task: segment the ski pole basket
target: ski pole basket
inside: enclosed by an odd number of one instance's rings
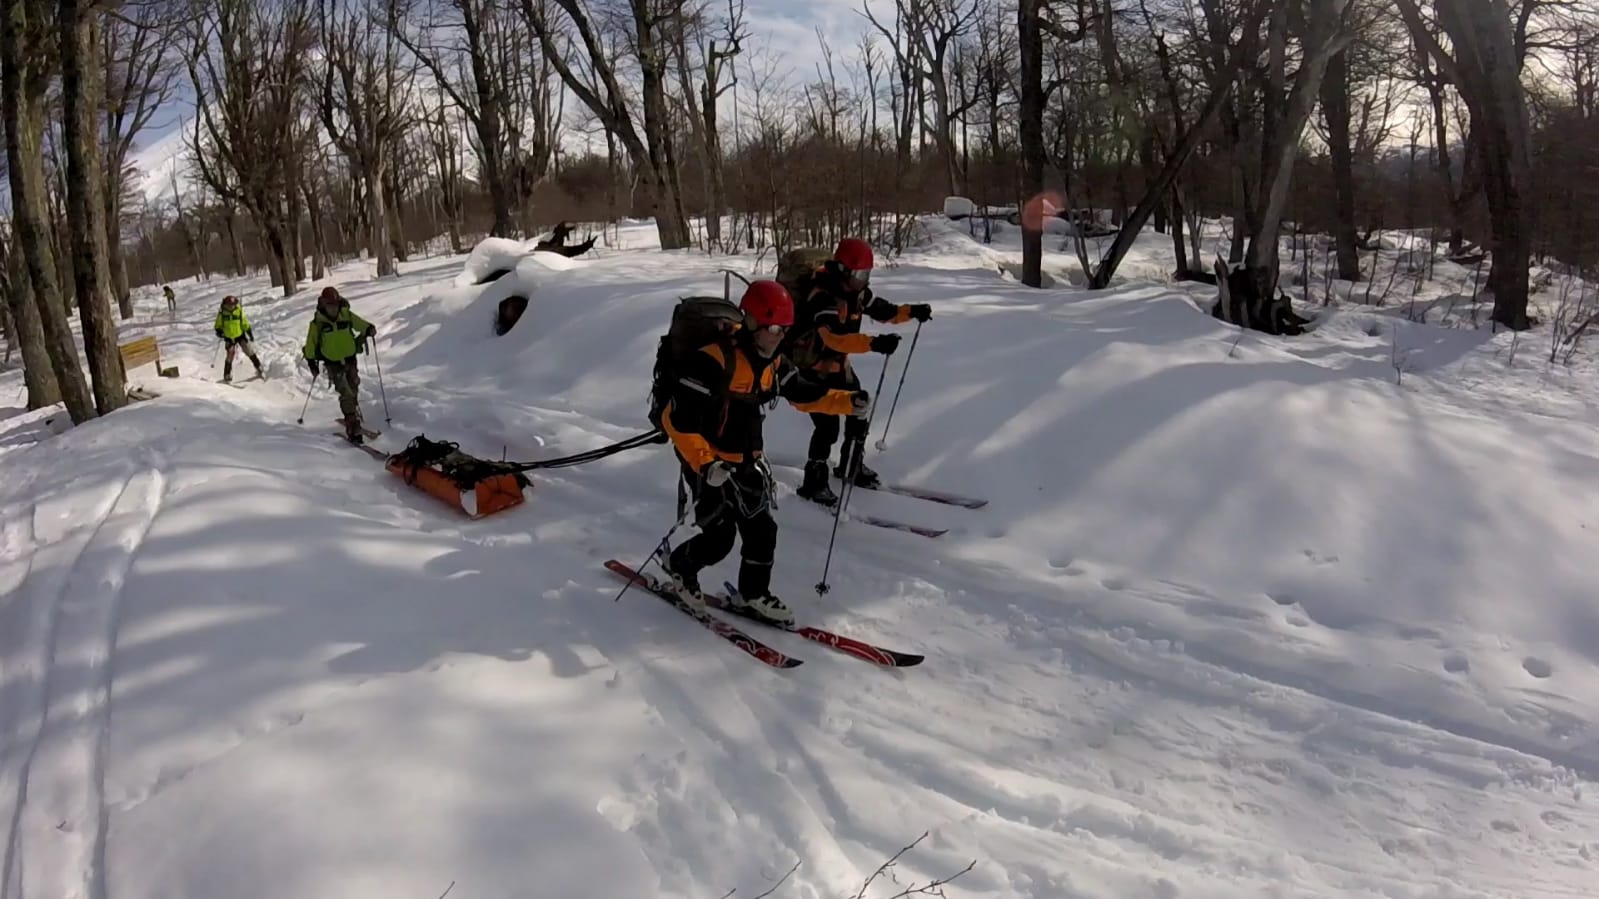
[[[385,468],[409,484],[476,519],[522,504],[525,500],[523,489],[532,486],[516,464],[483,460],[461,452],[457,443],[430,440],[424,436],[418,436],[411,441],[404,450],[389,457]]]

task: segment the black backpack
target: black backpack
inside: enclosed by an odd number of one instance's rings
[[[668,332],[660,339],[652,379],[649,414],[650,423],[657,428],[662,428],[662,414],[671,397],[677,380],[680,361],[708,344],[717,343],[723,345],[727,382],[731,382],[734,365],[732,337],[744,324],[744,312],[722,297],[708,296],[685,297],[674,307]]]

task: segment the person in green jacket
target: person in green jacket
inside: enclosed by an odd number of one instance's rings
[[[365,351],[368,341],[375,336],[375,327],[354,313],[347,302],[333,286],[327,286],[321,292],[313,319],[310,324],[304,352],[313,380],[319,375],[321,365],[326,364],[329,380],[337,392],[348,439],[355,443],[362,443],[361,414],[358,399],[359,375],[356,360],[358,354]]]
[[[224,382],[231,382],[231,374],[236,350],[241,349],[254,365],[257,378],[264,378],[263,366],[253,348],[253,330],[237,297],[229,294],[223,298],[214,325],[216,336],[226,343],[226,358],[223,377]]]

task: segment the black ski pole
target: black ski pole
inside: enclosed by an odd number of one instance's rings
[[[863,460],[865,443],[864,437],[859,441],[849,443],[850,455],[844,466],[844,482],[842,488],[842,494],[835,509],[835,515],[822,577],[815,588],[819,596],[826,594],[830,588],[826,581],[839,523],[849,498],[852,494],[857,473]],[[885,360],[876,390],[873,394],[872,407],[867,419],[866,430],[869,434],[872,419],[875,415],[877,398],[880,394],[888,369],[888,361]]]
[[[379,386],[385,413],[385,423],[392,423],[390,416],[389,407],[387,402],[380,362],[377,352],[374,339],[372,346],[372,357],[377,371]]]
[[[308,386],[305,402],[302,407],[302,411],[297,421],[298,424],[303,424],[305,412],[307,410],[310,398],[317,380],[317,374],[313,374],[313,378]]]
[[[633,570],[638,574],[642,575],[649,562],[657,557],[669,552],[669,542],[672,536],[693,517],[694,512],[692,504],[689,509],[685,510],[674,524],[659,540],[650,554],[637,566]],[[629,580],[612,600],[619,601],[633,584],[633,580]],[[707,526],[719,519],[726,506],[722,506],[703,525]]]
[[[913,334],[913,339],[908,351],[896,391],[883,432],[874,445],[880,452],[886,449],[886,436],[891,425],[894,412],[908,372],[908,368],[915,350],[923,322],[918,321],[916,328]]]
[[[672,526],[656,543],[656,549],[649,550],[649,555],[632,570],[642,575],[651,558],[656,558],[672,540],[672,534],[678,533],[678,529],[689,521],[689,510],[684,510]],[[612,602],[622,599],[622,594],[632,587],[634,581],[628,581],[627,584],[622,584],[622,589],[617,590],[616,598],[612,598]]]

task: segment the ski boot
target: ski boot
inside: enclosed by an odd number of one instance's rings
[[[361,424],[360,418],[357,416],[345,419],[344,422],[346,431],[345,434],[347,440],[353,444],[358,445],[364,445],[364,433]]]
[[[796,619],[792,611],[782,600],[768,593],[757,597],[747,597],[740,594],[733,600],[743,613],[780,627],[792,625]]]
[[[855,486],[867,489],[875,489],[882,485],[879,475],[862,461],[858,463],[853,481]],[[842,481],[848,480],[845,463],[842,462],[834,468],[833,474]]]
[[[830,489],[826,460],[814,460],[806,463],[803,483],[796,491],[797,496],[829,508],[836,506],[840,498]]]
[[[704,612],[706,605],[696,574],[680,573],[672,567],[670,555],[659,565],[667,578],[666,586],[679,600],[697,612]]]

